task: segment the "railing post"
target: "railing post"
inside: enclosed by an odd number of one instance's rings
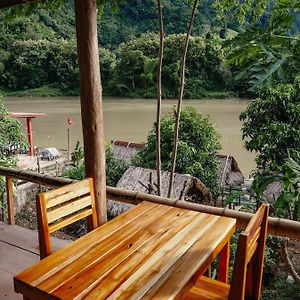
[[[13,178],[9,176],[6,176],[6,185],[7,203],[8,218],[8,222],[10,225],[14,225],[15,224],[14,209],[14,205],[13,186]]]

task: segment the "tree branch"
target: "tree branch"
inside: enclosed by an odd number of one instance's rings
[[[281,242],[281,251],[283,260],[288,269],[289,272],[297,284],[300,285],[300,277],[297,273],[288,255],[287,247],[287,243],[288,239],[283,239]]]
[[[157,105],[156,128],[156,158],[157,180],[157,190],[158,196],[161,196],[161,141],[160,133],[161,129],[160,127],[161,125],[161,104],[162,100],[161,81],[162,65],[163,61],[164,39],[163,21],[162,14],[162,8],[161,1],[157,0],[157,4],[159,21],[159,33],[160,37],[159,56],[158,64],[157,69]]]
[[[194,20],[195,15],[197,6],[198,4],[198,0],[194,0],[194,2],[192,12],[189,23],[188,31],[186,35],[185,43],[182,55],[180,75],[180,89],[177,108],[175,124],[175,129],[173,142],[173,146],[172,159],[170,176],[169,181],[168,193],[167,197],[170,198],[172,193],[174,177],[176,163],[178,143],[179,130],[180,118],[181,109],[182,105],[183,95],[185,83],[185,71],[186,59],[189,42],[190,37],[192,29],[192,25]]]

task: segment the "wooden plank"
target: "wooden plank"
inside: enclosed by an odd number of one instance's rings
[[[187,295],[185,296],[183,300],[194,300],[199,299],[214,300],[218,299],[219,300],[224,300],[228,299],[228,295],[230,286],[228,284],[203,276],[202,275],[200,279]]]
[[[187,225],[194,220],[195,215],[188,212],[180,212],[172,209],[160,217],[161,223],[155,220],[151,223],[146,222],[144,229],[142,227],[137,234],[147,235],[139,238],[135,242],[133,241],[125,245],[124,249],[115,253],[106,259],[83,272],[76,275],[76,277],[69,280],[68,285],[63,286],[54,293],[56,296],[60,297],[66,293],[71,298],[78,294],[78,298],[97,299],[103,299],[110,295],[118,286],[133,274],[143,265],[148,254],[156,251],[165,244],[166,238],[171,238],[177,233],[181,231],[181,227]],[[76,286],[70,292],[70,286],[73,286],[76,281]],[[161,226],[162,222],[166,227]],[[174,224],[179,225],[174,227]]]
[[[48,219],[48,223],[51,223],[57,220],[76,212],[88,207],[89,206],[91,206],[91,197],[89,196],[85,196],[85,197],[77,199],[71,202],[69,202],[56,208],[52,210],[47,212]]]
[[[63,220],[56,223],[50,225],[49,228],[49,232],[52,233],[73,223],[84,218],[89,216],[93,213],[92,209],[87,209],[75,215],[73,215],[67,218],[64,218]]]
[[[40,258],[42,259],[48,256],[51,252],[52,246],[48,224],[47,214],[46,209],[44,197],[45,196],[44,192],[36,197],[37,221],[38,225],[39,250],[40,248]]]
[[[14,225],[15,224],[14,205],[13,185],[13,178],[9,176],[6,176],[6,188],[7,200],[8,218],[8,222],[10,225]]]
[[[106,299],[139,299],[144,296],[153,285],[161,279],[164,275],[181,257],[208,229],[213,227],[218,221],[219,217],[202,214],[200,214],[186,226],[182,228],[179,232],[168,239],[165,239],[165,243],[153,252],[146,251],[147,256],[145,257],[143,265],[134,273],[112,294]],[[181,281],[176,283],[181,286]]]
[[[55,189],[42,194],[45,194],[44,198],[46,202],[46,207],[47,209],[57,205],[74,198],[90,193],[90,179],[88,178],[78,182],[74,183]]]
[[[87,251],[95,245],[93,244],[100,242],[106,238],[110,235],[114,234],[115,231],[120,230],[120,228],[135,222],[135,220],[150,211],[158,205],[146,202],[141,204],[134,208],[127,211],[103,226],[100,227],[81,238],[75,241],[64,248],[56,252],[50,257],[45,258],[43,261],[38,264],[31,267],[19,274],[15,277],[26,282],[33,282],[45,276],[50,276],[54,269],[58,264],[62,268],[80,256],[82,252]]]
[[[56,273],[50,278],[38,285],[38,288],[50,290],[58,297],[67,297],[62,295],[65,293],[71,298],[79,294],[83,293],[92,288],[97,281],[104,275],[117,265],[129,255],[150,239],[153,235],[157,234],[158,229],[163,230],[157,221],[153,211],[147,216],[143,217],[144,223],[131,228],[123,228],[122,232],[118,231],[118,235],[116,234],[96,245],[87,254],[83,254],[73,263],[67,266],[62,272]],[[163,210],[159,207],[157,207],[157,214],[167,222],[169,222],[173,220],[179,212],[175,212],[168,209],[163,212],[159,215],[159,211]]]
[[[261,207],[257,212],[251,219],[249,223],[244,231],[245,232],[247,232],[249,237],[249,241],[251,241],[254,237],[257,232],[257,231],[261,225],[264,215],[265,214],[259,212],[262,211],[263,207],[261,205]]]
[[[202,275],[209,265],[215,258],[220,251],[229,240],[235,229],[235,225],[236,221],[233,219],[221,217],[214,227],[204,233],[203,238],[199,238],[192,246],[187,253],[184,254],[165,274],[163,278],[152,287],[151,291],[144,296],[144,299],[152,299],[153,296],[156,299],[181,299],[194,284],[199,276]],[[195,274],[191,279],[191,274]]]
[[[18,248],[23,249],[32,253],[34,253],[39,256],[38,233],[34,231],[15,225],[11,225],[5,224],[0,222],[0,232],[1,240],[7,243],[15,246]],[[71,242],[68,240],[62,240],[52,237],[52,242],[54,250],[55,251],[68,245]],[[17,271],[17,274],[23,270],[34,263],[25,266]]]
[[[91,216],[92,217],[87,218],[87,226],[88,232],[92,231],[92,230],[97,228],[99,226],[98,223],[97,210],[95,200],[95,194],[93,180],[90,180],[89,182],[90,190],[91,202],[91,206],[93,213]]]

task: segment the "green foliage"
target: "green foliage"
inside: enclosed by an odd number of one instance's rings
[[[124,161],[114,158],[113,151],[111,146],[107,146],[106,149],[106,177],[107,185],[112,186],[116,186],[118,182],[124,173],[129,167],[129,164]]]
[[[23,135],[21,131],[21,123],[16,119],[10,117],[5,106],[4,105],[2,96],[0,94],[0,166],[10,167],[15,166],[16,162],[14,158],[7,151],[7,146],[14,144],[18,144],[24,148],[26,148],[27,144]],[[0,176],[0,198],[3,192],[4,184],[4,178]]]
[[[130,96],[134,94],[142,97],[146,97],[150,96],[155,97],[156,93],[155,89],[156,83],[156,66],[159,44],[159,40],[157,34],[149,33],[127,43],[121,45],[117,51],[117,58],[118,58],[113,77],[109,85],[113,94]],[[208,91],[217,90],[223,91],[230,86],[230,81],[225,79],[230,77],[230,71],[223,65],[224,55],[221,48],[220,40],[214,36],[210,36],[205,39],[200,37],[191,37],[187,57],[186,71],[187,75],[185,94],[185,98],[198,98],[208,94]],[[184,35],[170,35],[165,37],[164,57],[162,71],[162,83],[163,97],[168,98],[174,98],[178,96],[177,88],[173,88],[179,86],[179,69],[182,49],[184,41]]]
[[[279,216],[290,219],[296,220],[296,221],[300,219],[300,152],[296,151],[293,152],[294,159],[288,150],[288,157],[282,168],[282,172],[277,175],[267,175],[256,178],[255,185],[255,189],[258,195],[262,197],[263,193],[269,185],[269,184],[273,182],[277,182],[281,183],[283,190],[282,192],[276,200],[274,209],[277,216]]]
[[[2,74],[0,72],[0,84],[11,90],[19,90],[34,89],[48,85],[55,87],[60,87],[60,90],[74,90],[78,92],[79,88],[79,72],[77,60],[77,53],[75,41],[61,39],[54,42],[43,40],[34,41],[36,40],[17,41],[10,45],[5,53],[9,53],[5,58]],[[102,80],[106,83],[110,75],[116,62],[115,57],[108,49],[100,49],[101,62]],[[1,69],[1,60],[0,67]]]
[[[218,162],[216,156],[217,152],[221,148],[218,135],[211,120],[207,117],[204,117],[192,107],[187,107],[182,110],[181,115],[176,171],[177,173],[188,174],[199,178],[215,196],[219,193],[219,189],[217,176]],[[172,148],[175,122],[174,115],[169,115],[161,119],[161,148],[162,170],[170,170]],[[137,154],[132,161],[135,166],[156,169],[156,148],[155,129],[153,128],[148,135],[146,144]]]
[[[17,119],[10,117],[4,105],[3,100],[1,94],[0,96],[0,160],[4,160],[10,159],[8,154],[6,153],[5,148],[7,146],[13,144],[19,144],[24,147],[28,146],[22,133],[21,130],[21,124]]]
[[[77,166],[83,161],[84,157],[84,151],[82,146],[81,146],[79,141],[77,141],[74,151],[74,152],[71,153],[71,159],[72,165]]]
[[[85,167],[83,163],[81,163],[77,165],[70,165],[66,170],[63,175],[63,177],[64,177],[77,180],[81,180],[85,178]]]
[[[107,146],[105,156],[106,154],[106,184],[110,186],[116,186],[117,183],[129,166],[126,162],[114,158],[113,152],[111,146]],[[78,141],[73,155],[74,161],[73,165],[69,166],[63,176],[72,179],[81,180],[85,178],[85,172],[84,159],[83,161],[84,155],[83,150]]]
[[[272,9],[267,10],[260,22],[250,26],[245,31],[240,33],[232,40],[226,42],[229,52],[227,59],[228,64],[234,68],[236,75],[236,80],[249,83],[250,91],[256,91],[258,88],[275,86],[278,82],[291,83],[299,72],[300,64],[300,39],[298,30],[293,32],[297,16],[296,12],[300,10],[300,5],[298,1],[278,0],[269,5]],[[265,1],[266,3],[271,1]]]
[[[257,164],[258,170],[271,171],[280,171],[282,166],[287,158],[288,149],[290,149],[291,154],[300,148],[300,108],[299,95],[300,97],[299,76],[295,81],[294,85],[287,84],[278,85],[277,87],[265,90],[260,93],[260,97],[250,102],[245,112],[240,115],[240,119],[244,122],[242,130],[246,149],[250,151],[254,151],[258,153],[256,160]]]

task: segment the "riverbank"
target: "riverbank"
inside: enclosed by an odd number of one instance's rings
[[[74,89],[60,87],[58,86],[47,85],[37,88],[21,90],[12,90],[0,87],[0,95],[7,97],[66,97],[79,96],[80,92],[79,87]],[[199,100],[204,99],[225,99],[239,97],[234,91],[218,90],[220,91],[208,91],[202,90],[199,94]],[[116,95],[104,89],[102,94],[106,97],[114,97],[116,96],[122,98],[138,98],[151,99],[156,98],[155,92],[146,94],[142,91],[137,90],[133,92],[127,92],[126,95],[120,96],[121,95]],[[163,99],[172,99],[166,97]]]
[[[46,113],[45,117],[39,118],[33,120],[33,142],[35,146],[44,148],[54,146],[59,149],[67,149],[67,139],[68,117],[73,121],[70,127],[71,143],[71,149],[74,149],[77,141],[83,142],[82,135],[80,108],[80,101],[79,97],[5,97],[4,102],[7,108],[11,112],[29,112]],[[241,128],[243,123],[239,120],[240,113],[246,109],[248,101],[237,98],[220,100],[216,99],[189,100],[184,102],[183,106],[193,106],[205,116],[209,115],[215,124],[217,131],[221,136],[222,154],[231,155],[236,159],[244,175],[248,177],[252,170],[256,167],[254,159],[254,153],[248,152],[243,145]],[[137,99],[104,97],[103,101],[104,123],[104,132],[106,141],[115,140],[121,140],[139,143],[145,142],[149,131],[153,126],[156,116],[156,99]],[[164,116],[173,112],[174,107],[177,103],[177,100],[164,100],[162,106],[162,115]],[[26,124],[22,121],[24,125],[23,130],[26,134]]]

